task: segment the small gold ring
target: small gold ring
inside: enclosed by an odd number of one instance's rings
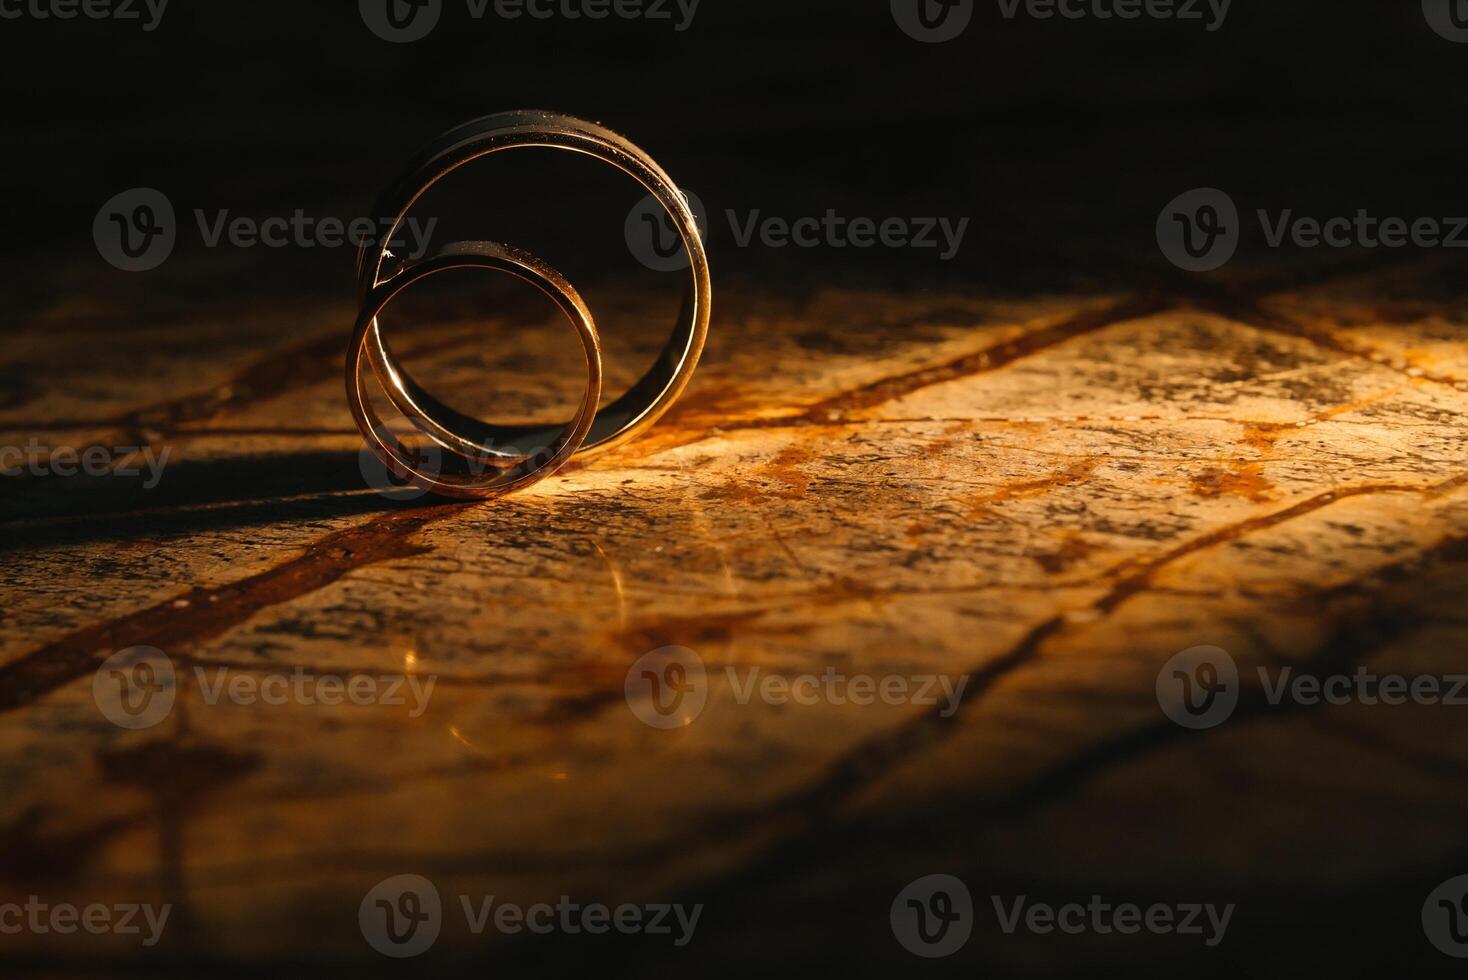
[[[365,294],[347,357],[346,383],[349,406],[365,440],[390,473],[425,490],[447,496],[465,498],[491,498],[522,489],[554,473],[578,450],[593,425],[602,389],[601,345],[594,319],[580,295],[558,271],[527,252],[491,241],[451,244],[429,258],[409,265]],[[521,438],[516,445],[495,442],[493,437],[483,445],[455,448],[468,472],[448,474],[443,466],[429,466],[384,426],[365,395],[363,369],[379,314],[406,288],[437,273],[459,268],[475,268],[509,273],[538,288],[556,303],[577,330],[585,356],[588,383],[578,412],[571,424],[540,430],[546,441],[538,444]]]

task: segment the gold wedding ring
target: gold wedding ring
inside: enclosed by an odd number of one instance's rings
[[[655,423],[676,401],[693,375],[706,338],[712,301],[708,260],[694,213],[669,176],[637,145],[600,125],[561,114],[541,111],[515,111],[483,117],[450,130],[423,149],[382,196],[374,213],[392,218],[387,234],[359,250],[357,266],[361,314],[354,334],[348,366],[348,397],[358,424],[369,443],[391,470],[432,491],[453,496],[494,496],[548,476],[574,453],[585,455],[605,451],[633,439]],[[531,281],[553,298],[576,324],[588,355],[591,420],[580,415],[568,426],[514,426],[490,424],[455,411],[422,388],[395,357],[383,334],[378,314],[403,287],[450,265],[423,266],[452,260],[447,251],[421,263],[397,264],[387,247],[414,204],[433,185],[462,166],[496,152],[525,147],[564,149],[608,162],[636,180],[665,210],[687,256],[689,277],[680,314],[669,339],[655,363],[629,390],[597,412],[600,380],[599,342],[593,319],[568,282],[546,264],[525,252],[491,244],[496,265],[484,265],[489,257],[463,245],[453,247],[461,265],[498,268]],[[445,482],[442,477],[425,478],[396,438],[382,438],[376,418],[367,407],[361,385],[361,364],[365,358],[393,405],[431,441],[482,468],[513,467],[519,477],[505,482],[481,479]],[[522,451],[524,446],[556,446],[538,465]]]
[[[413,264],[366,294],[349,349],[346,377],[349,404],[359,429],[388,472],[425,490],[452,497],[487,498],[502,495],[535,483],[555,472],[580,447],[592,425],[601,394],[602,370],[600,340],[591,314],[575,289],[554,269],[529,253],[490,241],[452,244],[429,258]],[[445,466],[424,464],[443,459],[440,453],[426,458],[399,440],[379,419],[364,392],[363,361],[367,350],[369,329],[383,310],[403,291],[428,277],[454,269],[480,269],[508,273],[538,288],[556,303],[576,329],[584,351],[588,382],[575,420],[552,433],[549,445],[526,452],[514,446],[492,452],[460,452],[461,472],[452,474]]]

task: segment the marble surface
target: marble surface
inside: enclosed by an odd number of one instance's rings
[[[31,315],[7,348],[0,431],[7,446],[141,448],[169,455],[154,488],[140,475],[6,477],[0,539],[0,902],[167,903],[173,912],[156,947],[119,935],[0,935],[0,960],[58,977],[127,969],[167,977],[333,962],[369,974],[397,967],[365,942],[358,907],[379,882],[410,873],[433,881],[446,905],[442,935],[418,967],[472,973],[579,965],[642,976],[744,974],[770,962],[893,976],[932,967],[894,939],[889,906],[909,881],[934,873],[957,875],[974,892],[975,938],[945,966],[972,975],[1063,976],[1079,962],[1136,976],[1302,970],[1332,955],[1442,967],[1417,918],[1431,888],[1468,868],[1468,706],[1272,703],[1258,673],[1443,675],[1462,670],[1468,549],[1468,361],[1461,294],[1442,260],[1398,259],[1274,278],[1244,273],[1133,292],[1024,295],[837,287],[795,292],[720,282],[708,354],[683,402],[645,439],[506,500],[389,502],[365,485],[339,375],[351,295],[296,296],[211,319],[186,314],[117,331],[128,310],[60,305]],[[524,365],[569,343],[566,328],[533,304],[487,318],[465,308],[404,338],[416,366],[466,390],[486,371],[531,411],[550,411],[576,394]],[[1212,949],[1184,936],[1006,935],[991,909],[991,895],[1084,901],[1094,893],[1119,900],[1237,903],[1227,940]],[[468,929],[456,896],[493,896],[504,902],[703,903],[696,934],[684,947],[649,936],[537,937]],[[1159,705],[1158,679],[1176,653],[1202,646],[1226,650],[1242,680],[1232,718],[1200,731],[1172,723]],[[157,649],[175,674],[168,711],[135,731],[109,721],[107,658],[137,646]],[[634,686],[645,655],[672,646],[691,653],[701,710],[656,728]],[[830,676],[907,682],[908,697],[781,699],[782,683]],[[329,704],[333,679],[397,683],[403,697]],[[624,385],[656,347],[656,332],[624,342],[607,378]],[[611,292],[609,322],[637,322],[649,299]],[[292,685],[280,704],[247,701],[271,680]]]

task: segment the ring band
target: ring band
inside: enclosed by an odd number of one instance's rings
[[[391,473],[431,492],[453,497],[491,498],[526,487],[554,473],[578,450],[592,427],[601,394],[602,378],[601,346],[594,319],[578,293],[558,271],[527,252],[489,241],[451,244],[430,257],[406,267],[365,295],[347,357],[346,378],[348,401],[355,420],[370,447]],[[467,476],[423,468],[415,451],[401,443],[381,422],[365,395],[362,370],[378,315],[406,288],[437,273],[459,268],[475,268],[509,273],[536,287],[554,301],[575,327],[584,350],[588,384],[577,415],[570,424],[532,430],[503,428],[495,430],[545,433],[544,449],[526,453],[515,447],[498,448],[492,443],[456,451],[470,464]]]
[[[712,292],[708,261],[695,216],[672,180],[646,153],[625,138],[601,126],[558,113],[539,111],[515,111],[483,117],[450,130],[425,147],[379,201],[377,214],[392,216],[392,228],[376,245],[364,244],[358,255],[359,290],[363,301],[397,270],[386,271],[387,247],[412,206],[428,189],[459,167],[495,152],[522,147],[557,148],[585,154],[614,165],[637,180],[666,211],[680,237],[689,262],[690,279],[674,331],[654,365],[629,390],[598,412],[579,453],[601,452],[627,442],[653,425],[674,403],[691,379],[704,345],[711,313]],[[394,405],[436,443],[459,454],[510,458],[494,446],[519,443],[545,444],[559,428],[491,425],[458,412],[425,391],[400,364],[384,340],[375,313],[368,319],[362,343],[377,376]]]

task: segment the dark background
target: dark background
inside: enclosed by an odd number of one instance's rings
[[[45,306],[63,289],[140,290],[140,303],[223,301],[260,290],[349,290],[351,255],[341,249],[216,256],[203,269],[178,260],[148,277],[128,276],[100,262],[91,241],[91,219],[110,196],[137,185],[163,189],[181,214],[180,257],[199,245],[190,210],[230,208],[232,215],[361,214],[418,145],[458,121],[507,108],[548,107],[601,121],[636,139],[717,215],[710,242],[718,274],[801,288],[823,281],[877,276],[901,284],[957,282],[1021,291],[1065,284],[1112,290],[1169,272],[1152,239],[1157,212],[1180,191],[1209,184],[1230,191],[1246,214],[1261,206],[1329,217],[1362,208],[1405,217],[1459,213],[1467,50],[1432,33],[1416,0],[1343,4],[1329,0],[1236,0],[1221,31],[1209,33],[1202,22],[1002,19],[996,0],[980,0],[967,33],[948,44],[919,44],[896,28],[887,1],[703,0],[689,31],[653,21],[471,20],[462,0],[449,0],[437,31],[417,44],[388,44],[366,30],[354,2],[172,2],[156,32],[117,22],[0,20],[0,77],[8,94],[6,173],[10,299]],[[574,247],[552,256],[576,282],[623,271],[593,258],[620,237],[620,220],[637,197],[621,177],[559,162],[507,181],[492,170],[463,180],[512,223],[534,202],[532,224]],[[835,208],[845,216],[954,215],[973,219],[960,256],[947,264],[924,251],[734,248],[723,209],[795,218]],[[450,237],[490,237],[532,245],[476,213]],[[1257,258],[1261,243],[1245,239],[1241,261]]]
[[[549,108],[598,120],[632,137],[709,206],[716,287],[726,294],[748,283],[793,294],[850,282],[1023,293],[1059,289],[1122,291],[1177,281],[1152,237],[1158,211],[1180,192],[1204,185],[1226,189],[1244,210],[1290,208],[1309,215],[1447,216],[1468,213],[1463,188],[1468,50],[1431,32],[1416,0],[1235,0],[1223,29],[1209,34],[1201,22],[1002,19],[995,0],[979,0],[972,27],[952,43],[923,45],[896,28],[886,0],[703,0],[690,30],[648,21],[474,21],[452,0],[432,37],[410,45],[387,44],[367,31],[353,1],[172,0],[157,31],[112,21],[0,20],[0,75],[6,98],[4,270],[0,292],[9,325],[78,300],[124,327],[142,314],[176,322],[268,297],[352,298],[352,254],[348,249],[203,250],[188,214],[195,208],[249,215],[367,215],[378,192],[423,142],[460,121],[506,108]],[[645,274],[624,251],[621,220],[640,195],[619,176],[581,161],[528,155],[458,176],[435,210],[452,237],[493,237],[534,248],[586,288]],[[1265,972],[1329,962],[1347,976],[1355,959],[1388,969],[1410,936],[1415,969],[1447,967],[1419,944],[1412,882],[1278,916],[1329,937],[1329,947],[1275,935],[1215,962],[1219,972]],[[721,211],[817,217],[831,207],[848,217],[959,216],[972,219],[962,253],[947,263],[924,251],[735,248]],[[175,202],[182,225],[176,259],[146,276],[119,272],[100,259],[92,240],[92,218],[112,195],[135,186],[159,187]],[[1296,269],[1317,256],[1268,251],[1247,232],[1236,267]],[[1355,934],[1381,907],[1405,911],[1390,931]]]

